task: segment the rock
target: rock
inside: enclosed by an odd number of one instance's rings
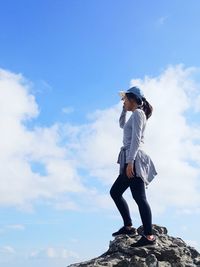
[[[136,242],[140,237],[138,234],[130,236],[126,235],[121,235],[114,238],[114,240],[110,241],[109,248],[105,253],[98,257],[91,260],[80,263],[72,264],[67,267],[71,267],[136,267],[200,267],[200,253],[196,249],[192,247],[187,245],[181,238],[169,236],[167,228],[157,225],[153,225],[153,232],[156,237],[156,245],[152,246],[136,248],[132,248],[130,245]],[[136,231],[140,234],[144,231],[141,225]]]
[[[147,256],[145,261],[146,261],[147,266],[150,267],[158,267],[158,261],[155,255],[153,254],[151,254]]]

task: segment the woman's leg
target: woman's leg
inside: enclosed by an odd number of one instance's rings
[[[134,177],[131,182],[130,187],[132,195],[138,206],[140,214],[141,219],[143,224],[144,234],[146,236],[152,235],[152,218],[151,209],[146,198],[145,187],[143,180],[139,177]]]
[[[124,222],[124,226],[132,226],[132,221],[131,219],[128,205],[126,201],[123,197],[122,195],[125,191],[130,185],[130,181],[127,176],[120,174],[112,186],[110,190],[110,194],[114,201],[122,217]]]

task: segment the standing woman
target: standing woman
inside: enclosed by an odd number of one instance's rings
[[[125,92],[121,92],[121,96],[124,103],[119,122],[121,128],[123,128],[123,146],[120,151],[117,162],[120,164],[120,172],[118,177],[112,186],[110,192],[110,194],[116,205],[122,217],[124,224],[124,226],[111,235],[116,236],[122,234],[136,234],[136,229],[132,225],[128,204],[122,195],[128,187],[130,187],[132,195],[138,206],[143,226],[143,235],[137,242],[131,245],[132,247],[136,247],[148,245],[153,245],[155,242],[155,238],[152,232],[152,218],[151,209],[146,199],[145,186],[149,184],[157,173],[154,165],[150,157],[143,151],[142,146],[144,142],[144,133],[146,125],[146,122],[152,114],[152,107],[145,98],[141,90],[137,87],[132,87]],[[126,111],[133,111],[128,121],[126,122]]]

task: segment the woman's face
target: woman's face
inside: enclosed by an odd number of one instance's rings
[[[125,109],[128,111],[132,111],[137,108],[137,104],[133,99],[129,100],[126,95],[123,97],[124,105]]]

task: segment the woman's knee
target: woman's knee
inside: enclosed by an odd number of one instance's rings
[[[112,187],[110,190],[110,196],[114,199],[116,195],[114,188]]]
[[[110,195],[113,199],[117,199],[121,197],[122,193],[121,195],[113,186],[110,190]]]

